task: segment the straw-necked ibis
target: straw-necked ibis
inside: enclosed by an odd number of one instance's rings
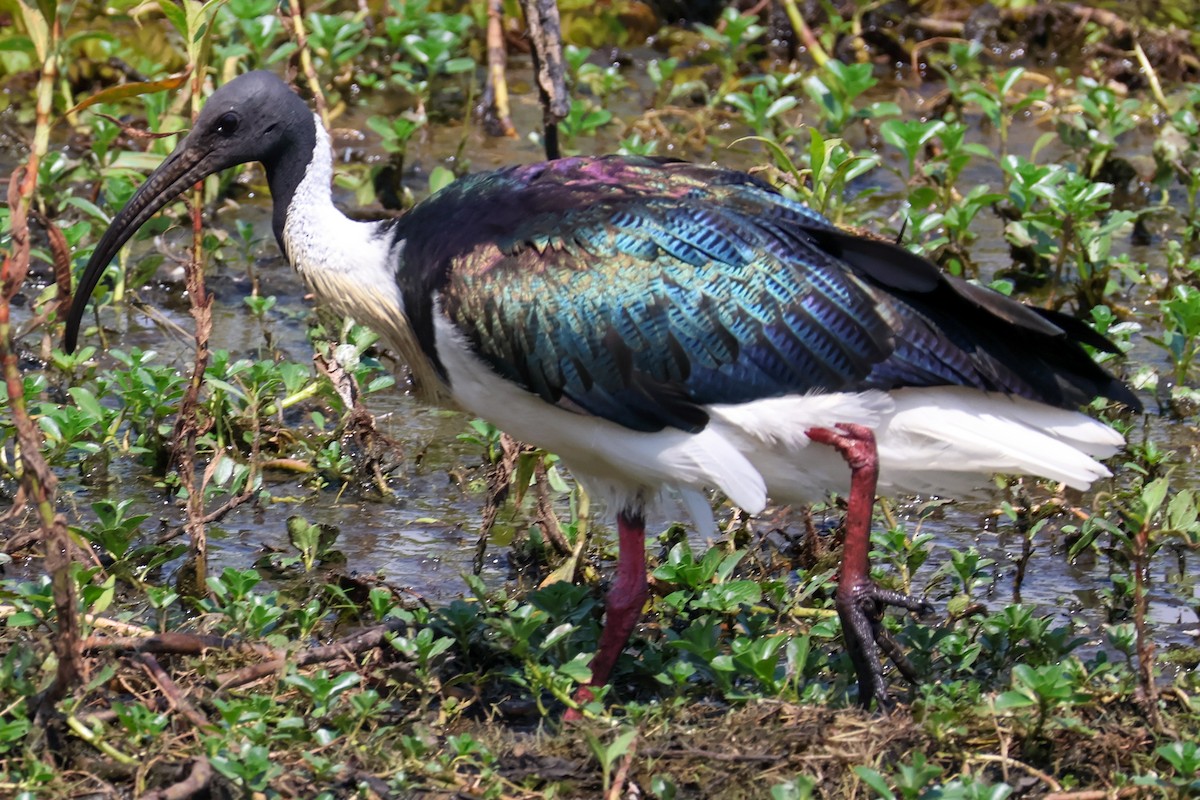
[[[275,75],[253,71],[214,92],[188,135],[114,218],[83,273],[66,328],[66,347],[74,348],[85,304],[105,268],[125,241],[162,206],[205,176],[241,163],[262,162],[274,201],[273,231],[286,257],[320,299],[378,332],[409,364],[417,391],[557,453],[591,492],[606,497],[618,520],[619,556],[600,645],[592,664],[592,685],[604,685],[647,599],[643,513],[667,489],[678,491],[701,526],[713,525],[703,491],[714,488],[751,513],[762,511],[769,498],[785,503],[815,500],[834,490],[848,498],[846,540],[836,601],[864,704],[887,700],[877,643],[883,606],[924,610],[925,602],[878,588],[868,576],[869,528],[876,491],[945,494],[972,487],[993,472],[1038,475],[1082,489],[1109,472],[1101,462],[1124,444],[1120,434],[1076,410],[1098,396],[1139,408],[1132,391],[1091,360],[1081,344],[1111,351],[1111,343],[1071,317],[1024,305],[949,275],[901,247],[838,230],[821,216],[743,172],[662,159],[617,157],[564,159],[467,176],[442,190],[399,219],[363,223],[346,218],[331,201],[332,148],[319,118]]]

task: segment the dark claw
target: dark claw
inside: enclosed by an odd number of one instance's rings
[[[867,708],[873,699],[881,710],[889,710],[893,704],[885,683],[879,655],[880,649],[907,680],[914,684],[919,682],[919,677],[895,640],[882,624],[883,611],[886,606],[897,606],[922,616],[932,613],[935,609],[930,603],[895,591],[883,589],[868,581],[849,587],[839,587],[836,597],[836,605],[842,624],[845,643],[858,677],[860,703]]]

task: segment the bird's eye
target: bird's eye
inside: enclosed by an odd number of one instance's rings
[[[214,129],[217,134],[224,137],[230,137],[238,130],[239,121],[237,115],[232,112],[228,112],[219,118]]]

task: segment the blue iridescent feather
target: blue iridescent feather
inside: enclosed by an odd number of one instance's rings
[[[422,268],[399,271],[407,309],[430,307],[419,300],[437,292],[443,312],[492,370],[552,403],[608,419],[635,430],[702,429],[707,422],[706,405],[739,403],[791,394],[953,385],[1010,393],[1059,406],[1082,404],[1098,394],[1129,403],[1133,397],[1087,357],[1057,315],[1036,311],[940,274],[932,264],[896,246],[843,233],[819,215],[745,173],[667,160],[611,157],[569,159],[466,177],[424,203],[398,224],[395,235],[406,240],[405,261]],[[436,365],[432,316],[412,319],[418,338]]]

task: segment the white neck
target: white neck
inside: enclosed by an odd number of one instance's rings
[[[311,160],[288,205],[282,243],[289,261],[320,301],[380,334],[410,367],[417,390],[432,401],[445,401],[444,388],[419,347],[407,318],[396,276],[402,262],[404,240],[393,243],[391,233],[380,222],[360,222],[349,219],[334,205],[332,196],[333,152],[328,134],[318,117],[316,123],[316,142]]]
[[[331,270],[341,272],[360,266],[367,266],[387,259],[386,251],[374,246],[373,223],[360,223],[349,219],[334,205],[332,197],[332,149],[329,136],[318,120],[316,126],[316,141],[311,160],[288,205],[283,240],[286,256],[297,271],[308,280],[311,273]],[[338,298],[322,298],[336,303]]]

